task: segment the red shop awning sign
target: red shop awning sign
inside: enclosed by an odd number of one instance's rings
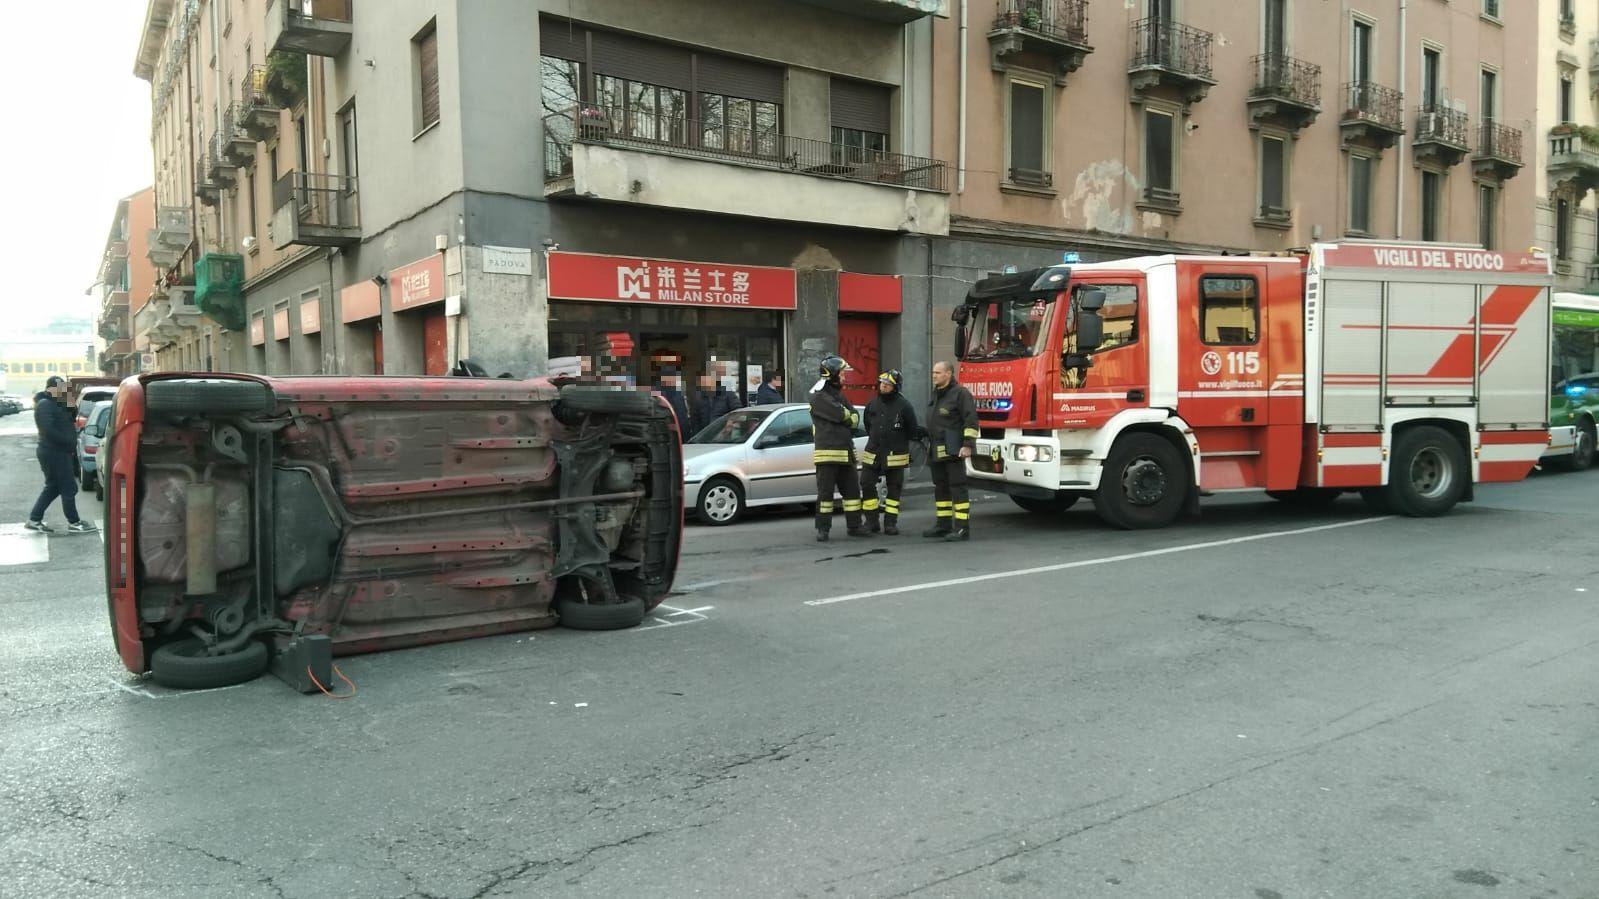
[[[797,282],[794,269],[555,252],[549,254],[549,297],[553,299],[707,307],[792,310],[796,308]]]

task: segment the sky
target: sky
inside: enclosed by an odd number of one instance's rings
[[[11,264],[12,288],[0,294],[0,341],[64,315],[98,316],[99,298],[83,296],[94,282],[118,199],[149,186],[153,178],[149,85],[132,75],[147,0],[81,0],[66,9],[58,3],[6,3],[8,51],[0,56],[0,73],[11,86],[6,120],[11,129],[2,157],[8,180],[0,223],[0,249]]]

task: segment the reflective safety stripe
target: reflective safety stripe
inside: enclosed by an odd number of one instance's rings
[[[863,511],[877,511],[879,507],[879,501],[874,498],[868,499],[862,501],[861,507]]]
[[[955,514],[952,510],[941,508],[936,511],[936,517],[941,518],[950,518]]]
[[[817,508],[818,513],[825,514],[833,512],[834,505],[832,501],[824,501],[818,503]]]
[[[953,503],[953,507],[957,510],[966,510],[970,508],[970,503],[969,502],[957,502]]]
[[[959,521],[964,521],[969,520],[969,513],[966,511],[958,511],[954,513],[954,518]]]
[[[850,450],[830,450],[818,449],[813,451],[813,462],[823,464],[850,463]]]
[[[936,446],[936,459],[943,460],[948,458],[948,454],[946,449],[943,445]]]
[[[954,502],[950,501],[935,501],[935,507],[941,509],[952,508]]]
[[[897,512],[900,508],[900,501],[895,499],[890,498],[885,500],[884,503],[885,508],[893,512]]]
[[[864,465],[869,466],[874,465],[877,457],[875,453],[868,451],[862,451],[861,460]]]
[[[910,457],[908,453],[902,454],[890,453],[887,457],[887,466],[892,468],[897,467],[907,467],[910,463]]]
[[[979,435],[979,430],[968,428],[963,431],[963,437],[970,439],[976,439]]]
[[[859,500],[844,499],[842,504],[845,512],[856,512],[861,511],[862,506],[862,502]]]

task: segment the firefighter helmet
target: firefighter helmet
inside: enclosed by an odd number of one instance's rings
[[[878,376],[878,382],[886,382],[890,384],[893,389],[897,391],[901,388],[903,382],[902,373],[897,369],[890,369],[880,373]]]
[[[819,369],[819,373],[822,378],[829,380],[838,380],[844,372],[854,370],[841,356],[831,355],[822,360]]]

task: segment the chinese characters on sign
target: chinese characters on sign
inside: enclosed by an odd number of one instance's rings
[[[435,255],[394,270],[388,276],[391,308],[396,311],[411,309],[445,300],[445,275],[442,255]]]
[[[794,309],[796,304],[796,277],[793,269],[629,258],[557,252],[549,255],[549,296],[558,299],[762,309]]]

